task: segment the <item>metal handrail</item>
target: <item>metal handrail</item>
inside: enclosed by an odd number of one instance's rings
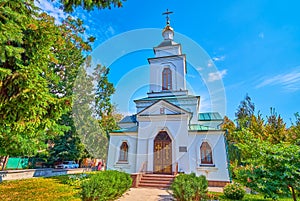
[[[141,165],[140,170],[139,168],[139,173],[143,173],[146,172],[147,165],[147,161],[144,161]]]
[[[175,166],[175,170],[174,175],[176,176],[178,173],[178,162],[176,162]]]

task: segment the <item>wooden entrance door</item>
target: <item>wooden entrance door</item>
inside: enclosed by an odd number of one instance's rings
[[[158,133],[154,140],[154,173],[167,174],[172,174],[172,143],[171,139],[167,133],[168,132],[163,131]]]

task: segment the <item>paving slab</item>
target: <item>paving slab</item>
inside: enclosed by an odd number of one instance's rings
[[[125,193],[121,198],[117,199],[117,201],[169,201],[173,200],[171,193],[171,191],[167,189],[148,188],[130,188],[130,190]]]
[[[116,200],[117,201],[172,201],[174,200],[172,196],[172,191],[168,189],[148,188],[130,188],[123,196]],[[208,190],[214,192],[223,192],[223,188],[213,187],[209,187]]]

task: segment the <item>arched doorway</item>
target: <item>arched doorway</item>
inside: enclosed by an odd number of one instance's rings
[[[172,174],[172,141],[166,131],[162,131],[158,133],[154,140],[154,163],[153,161],[154,167],[154,173],[167,174]]]

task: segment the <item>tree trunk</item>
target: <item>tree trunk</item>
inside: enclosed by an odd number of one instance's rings
[[[295,201],[297,201],[295,191],[293,187],[291,185],[293,199]]]
[[[3,161],[2,171],[4,171],[4,169],[5,169],[8,162],[9,156],[8,154],[8,156],[4,156],[4,163]]]

